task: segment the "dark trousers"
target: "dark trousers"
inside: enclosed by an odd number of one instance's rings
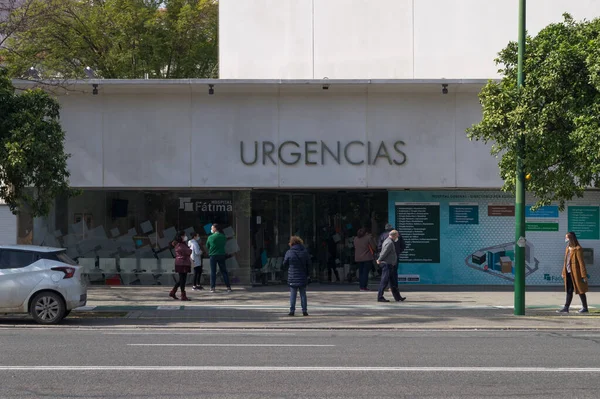
[[[367,288],[368,284],[368,279],[372,264],[372,260],[367,262],[361,262],[357,265],[359,265],[359,288]]]
[[[290,313],[295,313],[295,308],[297,297],[297,293],[299,290],[300,294],[302,311],[305,313],[307,312],[307,303],[306,286],[294,287],[290,286]]]
[[[381,263],[381,269],[382,273],[378,293],[378,299],[384,298],[384,291],[389,284],[390,288],[395,300],[398,301],[402,298],[398,289],[398,280],[397,265],[392,265],[385,263]]]
[[[203,269],[203,267],[201,266],[198,266],[194,267],[194,286],[201,286],[201,277]]]
[[[178,273],[179,277],[179,281],[176,282],[173,289],[176,292],[179,287],[181,291],[181,292],[185,292],[185,286],[187,281],[187,277],[188,273]]]
[[[573,298],[574,290],[574,286],[571,273],[567,273],[566,279],[567,289],[567,293],[566,297],[565,308],[569,308],[571,304]],[[582,308],[587,309],[588,308],[587,303],[587,299],[586,294],[579,294],[582,304]]]
[[[211,272],[210,279],[211,289],[214,289],[216,285],[216,270],[218,265],[223,278],[223,280],[227,288],[230,288],[230,284],[228,274],[226,267],[226,255],[216,255],[210,257],[210,262]]]
[[[329,261],[328,262],[328,281],[331,282],[332,280],[332,271],[335,275],[336,279],[336,281],[340,281],[339,272],[338,274],[337,266],[335,262],[335,258],[331,257]]]

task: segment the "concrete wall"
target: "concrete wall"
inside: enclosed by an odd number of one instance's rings
[[[260,79],[267,78],[290,79],[384,79],[497,78],[497,67],[493,61],[499,51],[517,37],[518,0],[220,0],[220,79]],[[569,12],[577,19],[600,17],[600,0],[529,0],[527,20],[529,34],[535,34],[547,24],[562,21],[562,13]]]
[[[501,186],[496,160],[490,156],[488,147],[480,143],[467,141],[464,130],[481,118],[476,92],[462,92],[457,85],[448,95],[442,95],[437,84],[428,92],[421,86],[414,92],[400,91],[385,85],[334,87],[330,90],[322,90],[321,86],[283,87],[268,85],[253,90],[230,92],[217,86],[215,95],[207,95],[205,84],[169,90],[163,88],[142,90],[135,86],[130,90],[117,90],[105,85],[97,96],[72,93],[61,97],[63,126],[67,133],[66,149],[73,155],[70,160],[71,182],[75,187],[144,188],[230,187],[259,188],[350,188],[357,187],[392,188],[489,188]],[[240,142],[244,142],[245,161],[252,164],[256,141],[259,152],[266,146],[274,145],[273,161],[261,154],[253,165],[243,164]],[[294,140],[281,148],[281,160],[278,155],[279,144]],[[321,141],[335,154],[326,153]],[[339,162],[334,158],[340,145]]]

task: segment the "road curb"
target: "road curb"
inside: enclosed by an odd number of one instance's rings
[[[267,331],[271,332],[282,331],[310,332],[311,331],[353,331],[374,332],[378,331],[383,332],[433,332],[472,331],[484,332],[488,331],[493,332],[501,331],[512,332],[546,331],[593,332],[600,332],[600,327],[564,327],[560,328],[556,327],[474,327],[465,326],[447,327],[432,327],[428,328],[406,327],[340,327],[336,326],[324,327],[294,327],[290,326],[256,327],[244,327],[190,326],[180,325],[174,326],[154,325],[128,325],[120,326],[116,325],[104,326],[83,326],[61,325],[44,326],[36,325],[0,325],[0,330],[40,328],[84,330],[105,330],[109,331],[130,330],[184,330],[207,331]]]

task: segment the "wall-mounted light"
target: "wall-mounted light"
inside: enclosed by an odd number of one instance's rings
[[[29,69],[27,72],[27,76],[28,76],[34,79],[40,79],[39,72],[36,68],[32,66]]]
[[[327,83],[326,83],[322,85],[322,89],[324,90],[328,90],[330,85]],[[328,80],[328,77],[324,77],[323,80]]]
[[[214,85],[212,84],[207,85],[209,86],[208,94],[210,95],[214,95]]]
[[[98,84],[93,84],[92,87],[93,85],[93,89],[92,94],[94,95],[98,95]]]
[[[442,84],[442,93],[444,94],[448,94],[448,84]]]
[[[85,73],[88,78],[93,79],[97,77],[94,70],[91,67],[87,66],[84,70]]]

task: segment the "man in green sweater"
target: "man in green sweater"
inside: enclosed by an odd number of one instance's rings
[[[227,292],[231,292],[231,288],[226,265],[226,252],[225,250],[227,239],[220,225],[214,223],[211,228],[211,234],[208,238],[206,244],[210,260],[210,283],[211,285],[210,292],[215,292],[216,280],[216,269],[218,264],[225,284],[227,288]]]

